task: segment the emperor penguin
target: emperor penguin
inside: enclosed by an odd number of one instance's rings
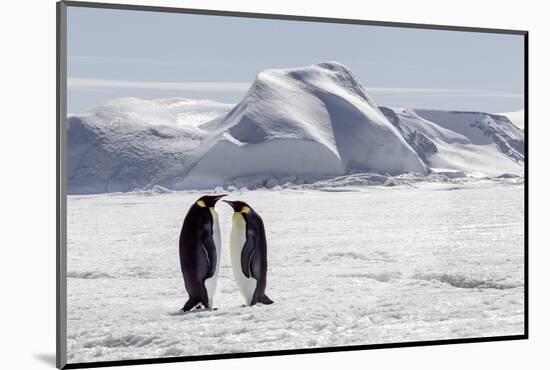
[[[225,195],[205,195],[198,199],[190,208],[184,220],[179,239],[179,252],[180,264],[184,280],[184,285],[189,297],[182,310],[188,311],[196,307],[203,307],[207,309],[213,309],[213,298],[216,288],[220,262],[221,240],[217,213],[215,209],[216,202]]]
[[[267,263],[267,247],[266,236],[263,221],[259,214],[252,209],[249,205],[241,201],[223,201],[230,205],[234,211],[232,222],[232,228],[230,238],[230,254],[233,272],[238,286],[247,306],[251,306],[257,303],[272,304],[273,302],[265,293],[266,285]]]

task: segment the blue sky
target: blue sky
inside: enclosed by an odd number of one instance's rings
[[[113,98],[131,96],[143,98],[178,97],[208,99],[233,103],[238,102],[259,71],[269,68],[282,68],[307,65],[329,60],[339,61],[351,68],[378,104],[386,106],[502,112],[523,109],[524,74],[523,36],[321,23],[132,11],[68,7],[68,111],[72,113],[82,112]]]

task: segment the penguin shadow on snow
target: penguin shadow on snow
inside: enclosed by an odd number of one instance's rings
[[[176,316],[213,311],[213,299],[216,289],[220,264],[221,238],[218,217],[215,207],[217,201],[226,195],[204,195],[192,204],[185,217],[179,239],[179,249],[180,265],[186,290],[189,298],[181,310],[172,315]],[[244,307],[253,306],[257,304],[269,305],[274,302],[265,294],[267,267],[267,243],[263,221],[259,214],[253,210],[251,206],[241,201],[223,201],[233,208],[232,226],[230,240],[230,252],[233,274],[240,292],[245,301]]]

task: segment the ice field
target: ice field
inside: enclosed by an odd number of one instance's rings
[[[354,186],[232,191],[226,199],[245,200],[263,217],[267,232],[269,264],[266,293],[276,302],[269,306],[242,307],[243,302],[232,276],[228,249],[232,210],[222,202],[217,204],[223,241],[219,282],[215,300],[216,311],[179,313],[187,298],[179,265],[178,240],[183,219],[189,207],[202,193],[189,191],[175,192],[144,192],[75,196],[68,196],[68,320],[68,363],[288,349],[523,334],[524,268],[524,187],[522,178],[500,179],[463,179],[429,181],[393,186]]]

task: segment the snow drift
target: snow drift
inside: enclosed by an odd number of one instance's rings
[[[159,186],[174,190],[208,188],[226,184],[235,179],[257,178],[313,178],[337,176],[359,172],[366,172],[396,175],[406,173],[426,174],[433,168],[497,175],[505,173],[523,173],[523,131],[516,127],[504,116],[472,112],[453,112],[384,108],[376,105],[350,70],[338,62],[326,62],[307,67],[264,71],[259,74],[242,101],[233,107],[222,103],[181,99],[143,100],[131,98],[114,100],[87,113],[70,116],[68,122],[68,187],[71,194],[96,193],[148,189]]]

